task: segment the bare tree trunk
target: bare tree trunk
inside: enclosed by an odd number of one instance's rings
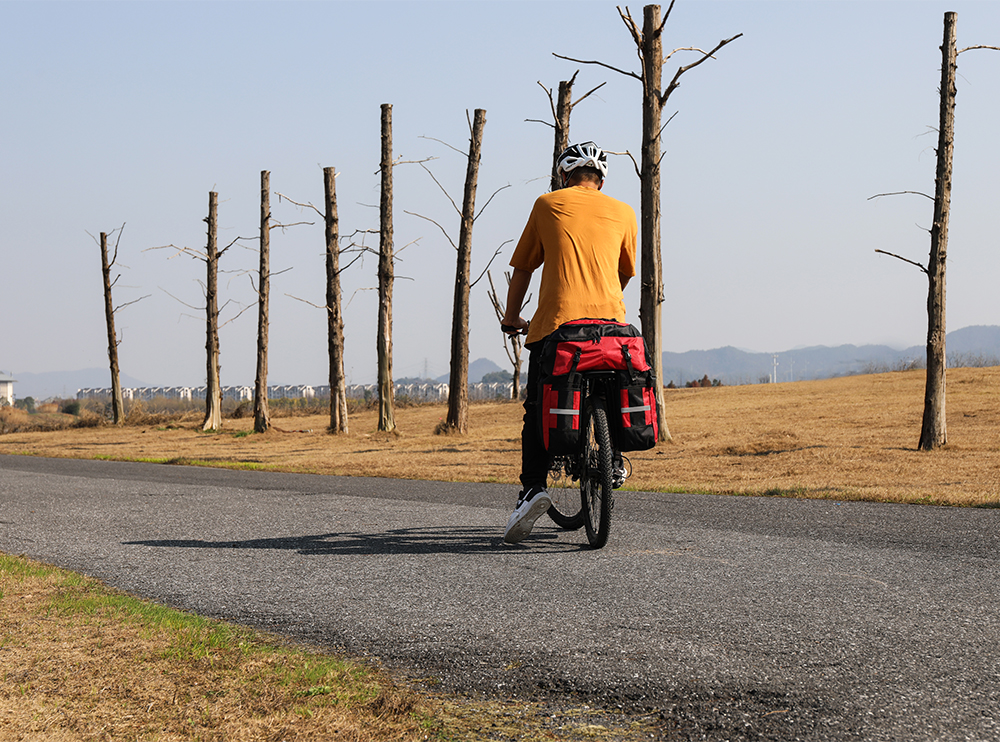
[[[559,155],[569,146],[570,117],[572,109],[572,89],[576,74],[569,81],[559,81],[555,120],[553,164],[550,190],[554,191],[559,190],[562,186],[561,180],[556,170]]]
[[[641,210],[641,276],[640,319],[644,341],[652,356],[654,369],[658,382],[655,390],[660,441],[672,440],[665,417],[662,357],[663,347],[661,306],[664,300],[661,251],[660,140],[663,99],[660,94],[662,78],[663,52],[659,5],[646,5],[644,9],[641,52],[643,71],[643,104],[640,178]]]
[[[945,408],[946,392],[946,265],[952,178],[957,57],[956,42],[957,13],[947,12],[944,17],[944,32],[942,52],[940,119],[935,186],[934,218],[931,230],[931,248],[927,271],[929,285],[927,304],[928,318],[926,388],[919,449],[927,451],[943,446],[947,441]]]
[[[113,424],[121,425],[124,421],[123,397],[120,382],[118,351],[118,343],[114,320],[114,310],[112,298],[111,261],[109,261],[108,254],[107,236],[106,232],[100,232],[100,249],[101,249],[105,307],[108,341],[108,351],[110,366],[112,397],[112,406]]]
[[[269,293],[269,246],[270,214],[269,195],[270,191],[269,180],[269,171],[261,171],[261,192],[259,249],[260,255],[258,295],[258,321],[257,360],[254,395],[254,430],[258,433],[266,433],[270,426],[267,386],[268,366]]]
[[[470,296],[472,237],[475,215],[475,203],[483,133],[485,122],[485,109],[475,109],[467,167],[458,251],[454,296],[451,353],[451,368],[449,384],[449,406],[446,424],[449,429],[464,434],[468,432],[469,380],[469,300]]]
[[[348,419],[346,389],[346,378],[344,370],[344,329],[342,311],[342,295],[339,274],[339,222],[336,199],[335,180],[336,173],[334,167],[326,167],[324,171],[326,264],[327,287],[326,300],[327,308],[330,402],[330,433],[348,433]]]
[[[206,403],[206,415],[202,426],[202,430],[217,430],[222,428],[222,400],[220,378],[218,319],[219,315],[217,278],[218,264],[217,223],[217,192],[209,192],[208,232],[206,253],[207,277],[206,281],[207,355]]]
[[[381,190],[380,213],[380,241],[378,275],[379,307],[377,338],[379,411],[378,431],[394,431],[396,427],[394,419],[394,391],[392,371],[392,294],[394,277],[393,254],[392,180],[392,104],[381,104]]]

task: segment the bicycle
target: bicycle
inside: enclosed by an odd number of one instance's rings
[[[595,549],[603,548],[608,539],[614,502],[613,490],[621,487],[629,473],[625,466],[626,459],[614,446],[607,414],[607,399],[617,388],[614,372],[590,371],[582,374],[583,378],[579,450],[573,454],[554,456],[550,463],[550,472],[556,478],[562,475],[579,482],[579,499],[574,504],[575,499],[566,488],[553,487],[548,490],[553,502],[547,513],[556,525],[566,530],[575,530],[585,527],[589,545]]]
[[[631,471],[625,466],[628,461],[614,446],[607,414],[607,400],[614,397],[618,388],[614,372],[593,370],[582,373],[580,424],[580,444],[576,453],[551,456],[550,477],[557,479],[563,474],[579,484],[580,497],[576,503],[573,496],[563,497],[568,488],[553,487],[548,490],[552,503],[546,514],[556,525],[566,530],[575,530],[585,527],[590,546],[596,550],[605,546],[608,538],[614,501],[613,490],[621,487]],[[501,323],[501,330],[508,335],[527,334],[527,327],[521,329]]]

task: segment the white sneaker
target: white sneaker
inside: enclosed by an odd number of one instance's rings
[[[533,487],[520,493],[517,505],[510,517],[504,535],[504,542],[511,544],[518,543],[529,535],[536,520],[548,510],[552,501],[543,487]]]

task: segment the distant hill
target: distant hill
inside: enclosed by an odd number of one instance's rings
[[[111,385],[109,368],[89,368],[80,370],[33,373],[22,372],[13,374],[17,382],[14,386],[15,395],[19,400],[31,396],[38,401],[51,398],[76,398],[77,389],[91,387],[103,388]],[[140,387],[149,386],[144,382],[121,373],[120,380],[123,387]]]
[[[900,350],[883,345],[843,345],[837,347],[817,346],[774,353],[756,353],[728,347],[711,350],[694,350],[683,353],[663,352],[664,382],[683,386],[687,381],[700,380],[706,375],[727,385],[759,383],[770,379],[775,369],[773,356],[777,355],[777,381],[818,379],[863,373],[887,371],[902,368],[912,363],[923,364],[925,349],[922,345]],[[80,370],[36,373],[22,372],[12,374],[17,381],[14,388],[16,397],[20,399],[30,396],[39,401],[53,397],[74,398],[78,388],[111,386],[107,368],[90,368]],[[947,333],[948,366],[1000,366],[1000,326],[971,326]],[[510,367],[502,367],[485,357],[470,362],[469,375],[470,383],[478,383],[485,374],[496,371],[510,371]],[[123,373],[121,380],[123,387],[146,387],[147,383]],[[450,375],[445,374],[432,381],[447,384]]]
[[[664,383],[674,382],[678,386],[707,376],[728,385],[758,383],[770,380],[776,369],[778,381],[831,378],[838,376],[895,370],[911,366],[922,366],[927,353],[922,345],[900,350],[883,345],[843,345],[837,347],[817,346],[772,353],[753,353],[730,347],[708,350],[696,350],[683,353],[663,352]],[[948,333],[946,341],[949,366],[985,366],[1000,365],[1000,326],[972,326]]]
[[[492,361],[485,358],[481,358],[469,363],[469,383],[479,383],[484,375],[491,372],[509,370],[502,368]],[[450,377],[450,372],[433,380],[437,383],[449,383]]]

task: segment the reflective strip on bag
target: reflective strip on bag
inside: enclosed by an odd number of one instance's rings
[[[644,405],[640,406],[628,407],[624,407],[620,410],[623,414],[627,413],[640,412],[647,412],[651,410],[651,405]]]
[[[576,409],[569,409],[551,408],[548,410],[549,414],[560,415],[566,415],[579,416],[580,411]]]

